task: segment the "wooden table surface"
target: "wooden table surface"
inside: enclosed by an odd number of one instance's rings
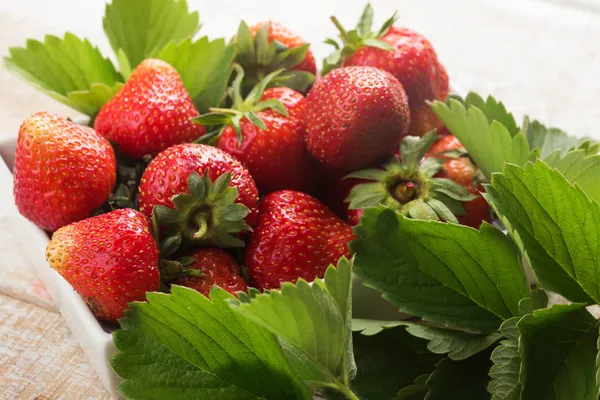
[[[600,4],[595,0],[506,0],[502,2],[474,0],[438,1],[381,1],[374,1],[377,21],[381,21],[396,8],[400,11],[401,22],[423,33],[430,38],[449,72],[452,82],[463,90],[474,90],[482,94],[494,94],[519,118],[526,114],[562,128],[573,134],[600,137],[600,108],[596,104],[600,89]],[[111,399],[110,395],[105,391],[29,263],[26,253],[43,250],[28,248],[27,243],[18,243],[10,228],[19,217],[12,203],[11,182],[0,182],[0,347],[0,399]],[[345,23],[354,22],[364,4],[364,0],[302,1],[302,9],[292,8],[291,3],[274,0],[255,2],[239,0],[204,1],[188,0],[191,8],[199,10],[204,26],[201,32],[213,37],[231,36],[242,17],[250,22],[272,18],[284,23],[313,43],[318,58],[322,58],[328,50],[321,39],[336,34],[326,18],[335,13]],[[104,0],[58,0],[51,2],[39,0],[0,1],[0,54],[5,55],[9,46],[23,45],[27,37],[41,39],[45,33],[61,34],[67,30],[90,39],[109,55],[108,43],[102,35],[101,18]],[[71,116],[77,115],[11,76],[0,65],[0,139],[16,135],[20,122],[32,112],[47,110]]]

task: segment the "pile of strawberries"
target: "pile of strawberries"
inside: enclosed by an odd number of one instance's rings
[[[131,301],[144,300],[146,291],[168,290],[170,284],[189,286],[206,295],[214,284],[232,292],[247,290],[248,285],[262,290],[279,288],[281,282],[322,277],[326,268],[348,253],[347,243],[354,238],[353,229],[364,208],[385,204],[412,218],[433,219],[476,226],[490,217],[476,168],[456,138],[448,133],[426,102],[446,99],[449,92],[448,76],[430,43],[422,36],[406,28],[394,26],[395,18],[389,19],[377,33],[364,26],[348,32],[333,18],[340,31],[341,44],[328,40],[337,47],[325,61],[323,72],[305,93],[292,89],[281,76],[289,70],[317,75],[315,60],[309,48],[302,59],[276,70],[277,63],[257,62],[240,50],[233,68],[227,99],[200,116],[175,69],[164,61],[148,58],[135,69],[124,86],[100,111],[89,128],[43,111],[26,118],[19,131],[14,172],[14,197],[21,214],[53,235],[46,252],[47,262],[77,290],[98,318],[116,322]],[[299,37],[273,21],[248,28],[257,41],[257,32],[267,32],[268,42],[286,49],[309,46]]]

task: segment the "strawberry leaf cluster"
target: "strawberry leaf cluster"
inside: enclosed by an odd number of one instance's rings
[[[86,39],[81,39],[68,32],[62,39],[48,34],[43,42],[29,39],[25,47],[14,47],[9,50],[9,56],[3,59],[7,69],[53,98],[93,119],[103,105],[117,93],[134,69],[146,58],[158,58],[168,62],[177,69],[197,108],[201,110],[217,105],[223,100],[235,54],[234,46],[226,44],[223,39],[209,40],[206,36],[196,40],[192,39],[201,27],[198,12],[189,12],[186,0],[145,1],[141,0],[115,0],[106,6],[103,22],[104,31],[119,63],[120,71],[116,69],[111,60],[104,55]]]

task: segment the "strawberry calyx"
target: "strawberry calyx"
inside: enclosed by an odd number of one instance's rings
[[[244,117],[252,124],[261,129],[266,129],[266,125],[256,113],[262,111],[270,109],[286,117],[290,116],[282,102],[276,99],[260,100],[265,90],[284,70],[282,69],[272,72],[256,84],[245,98],[242,97],[242,84],[245,74],[243,69],[239,64],[234,64],[234,69],[236,72],[236,77],[233,82],[229,94],[233,102],[231,108],[209,108],[209,112],[193,119],[193,122],[207,126],[223,126],[215,133],[212,132],[198,139],[198,142],[204,143],[208,140],[216,140],[220,135],[226,126],[232,126],[237,135],[240,146],[243,139],[241,127],[241,122]]]
[[[276,40],[269,42],[270,22],[260,28],[254,38],[247,24],[243,20],[239,26],[235,41],[237,53],[235,61],[242,66],[247,73],[241,88],[243,93],[248,93],[254,85],[263,80],[269,73],[279,70],[285,71],[276,79],[276,86],[285,86],[303,93],[306,92],[315,79],[315,75],[306,71],[294,70],[305,58],[309,48],[309,44],[289,48]]]
[[[239,192],[238,187],[230,187],[231,173],[226,173],[220,176],[212,183],[207,170],[202,177],[194,171],[188,176],[188,186],[190,193],[183,193],[171,197],[176,209],[160,205],[155,206],[152,213],[153,233],[159,245],[159,250],[163,259],[173,254],[182,246],[210,245],[222,248],[243,247],[245,242],[236,235],[252,229],[246,224],[245,219],[250,210],[242,204],[236,203]]]
[[[366,46],[378,48],[383,50],[392,51],[393,49],[388,43],[379,39],[386,34],[398,18],[396,12],[387,20],[383,24],[377,32],[372,32],[373,10],[369,2],[363,12],[354,30],[347,31],[335,16],[329,17],[340,33],[341,45],[335,39],[329,38],[324,42],[335,47],[334,51],[329,54],[325,59],[323,65],[322,74],[324,75],[333,69],[340,66],[344,58],[352,54],[359,49]]]
[[[200,270],[196,268],[187,268],[188,266],[193,264],[197,260],[193,257],[187,256],[183,256],[173,260],[161,259],[159,262],[159,268],[161,280],[165,282],[168,282],[181,277],[188,276],[192,276],[201,277],[205,274]]]
[[[366,169],[349,174],[345,178],[356,178],[371,181],[354,186],[346,200],[351,210],[383,205],[396,209],[405,216],[418,219],[441,220],[449,222],[458,223],[456,215],[463,215],[465,211],[462,203],[477,198],[465,188],[452,180],[434,177],[440,170],[446,160],[430,156],[425,158],[429,149],[436,139],[437,135],[435,130],[421,137],[408,136],[403,139],[400,145],[401,160],[394,156],[380,168]]]

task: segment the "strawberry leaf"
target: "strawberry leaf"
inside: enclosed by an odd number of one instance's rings
[[[520,372],[520,380],[522,384],[521,399],[570,399],[593,400],[597,399],[599,385],[596,379],[596,363],[598,332],[598,323],[582,304],[573,304],[569,305],[556,305],[548,309],[539,310],[522,318],[517,325],[519,333],[519,351],[522,356]]]
[[[480,95],[470,91],[464,100],[460,96],[453,95],[452,98],[456,99],[466,106],[474,106],[480,109],[486,116],[489,122],[497,121],[504,125],[512,137],[516,136],[520,130],[512,114],[507,111],[503,103],[490,96],[489,95],[485,101]],[[535,146],[530,147],[534,148]]]
[[[547,156],[544,160],[547,164],[561,172],[568,180],[577,185],[590,197],[597,201],[600,201],[600,186],[597,182],[597,178],[600,174],[600,155],[593,155],[587,156],[584,148],[579,150],[571,151],[563,156],[561,156],[559,151],[556,151]]]
[[[241,302],[231,302],[232,309],[291,345],[302,355],[303,359],[310,367],[302,368],[305,374],[315,370],[321,372],[313,376],[309,384],[314,387],[332,388],[347,395],[352,393],[348,387],[349,382],[356,372],[352,350],[352,339],[350,327],[351,315],[351,299],[352,263],[342,257],[337,267],[330,266],[325,275],[325,280],[317,279],[310,285],[301,278],[296,284],[283,283],[280,290],[252,296],[239,295]],[[318,380],[324,376],[326,381]]]
[[[460,331],[424,325],[420,323],[403,321],[383,321],[359,319],[354,319],[352,325],[353,331],[358,331],[367,336],[375,335],[386,329],[402,326],[406,327],[406,331],[414,337],[427,340],[427,349],[431,352],[437,354],[447,354],[452,359],[458,361],[466,359],[486,349],[502,338],[502,335],[496,331],[488,335],[480,334],[476,334]]]
[[[433,371],[435,364],[440,360],[441,356],[429,353],[422,345],[422,341],[411,336],[403,328],[385,329],[374,335],[365,335],[358,332],[354,332],[354,348],[358,374],[352,382],[352,388],[362,399],[379,400],[396,399],[395,395],[404,388],[413,384],[414,380],[420,376]]]
[[[540,148],[540,157],[544,158],[557,150],[562,157],[568,152],[579,148],[584,149],[587,155],[597,154],[599,149],[600,144],[592,139],[585,137],[578,137],[570,136],[563,131],[557,128],[547,127],[536,120],[532,121],[525,117],[523,124],[523,130],[531,148]]]
[[[179,73],[187,90],[192,98],[197,109],[204,113],[211,107],[218,107],[226,96],[226,90],[232,68],[232,64],[235,57],[235,49],[233,45],[226,45],[224,39],[218,39],[210,41],[206,36],[194,41],[189,38],[179,42],[171,42],[155,54],[156,58],[162,59],[172,65]]]
[[[446,103],[438,101],[431,103],[431,107],[452,133],[457,137],[467,150],[470,156],[488,179],[495,172],[502,172],[505,162],[523,166],[527,161],[535,159],[538,154],[538,150],[531,151],[525,135],[519,131],[515,133],[512,126],[514,119],[506,111],[502,105],[491,98],[482,105],[483,101],[476,100],[473,105],[463,99],[450,98]],[[481,98],[471,95],[471,101]],[[476,104],[483,108],[479,108]]]
[[[516,326],[521,317],[514,317],[504,322],[499,330],[504,337],[499,346],[495,348],[491,355],[491,360],[494,365],[490,369],[489,375],[492,379],[488,386],[488,391],[492,396],[492,400],[520,400],[521,385],[519,381],[519,376],[521,360],[521,356],[518,349],[518,332]]]
[[[421,317],[426,320],[464,329],[487,332],[495,331],[504,320],[519,314],[519,303],[522,298],[530,296],[518,249],[513,244],[503,233],[485,222],[478,231],[468,227],[431,221],[414,220],[408,219],[388,208],[380,207],[366,209],[359,225],[355,230],[358,240],[351,242],[351,250],[356,253],[355,274],[368,286],[380,291],[384,297],[405,312]]]
[[[435,370],[427,380],[426,384],[430,389],[426,397],[427,400],[458,400],[473,399],[482,400],[489,399],[490,396],[486,389],[488,382],[488,378],[487,374],[491,365],[490,360],[490,352],[486,351],[462,361],[454,361],[449,358],[442,359],[436,366]]]
[[[493,177],[492,184],[487,186],[487,196],[498,212],[506,219],[522,241],[531,265],[537,276],[542,287],[562,295],[573,301],[591,304],[600,302],[600,279],[597,272],[600,268],[600,249],[597,244],[600,236],[600,207],[596,201],[592,201],[579,187],[573,185],[560,173],[539,160],[534,164],[529,163],[523,168],[509,164],[502,175],[498,174]]]
[[[115,69],[111,61],[103,56],[97,47],[93,47],[89,41],[80,39],[70,33],[66,33],[62,39],[48,34],[43,42],[30,39],[24,48],[14,47],[9,49],[10,56],[3,59],[6,69],[25,80],[44,93],[74,109],[92,117],[96,114],[99,110],[120,88],[123,80],[121,76]]]
[[[113,0],[111,4],[106,4],[103,22],[104,30],[115,53],[119,55],[119,61],[127,61],[127,65],[130,70],[135,69],[144,59],[152,57],[170,42],[179,42],[193,36],[200,28],[198,12],[189,12],[186,0]]]
[[[268,332],[235,313],[227,306],[227,301],[234,301],[234,297],[220,288],[213,288],[210,299],[191,289],[174,286],[171,295],[156,293],[147,293],[148,303],[131,303],[125,318],[119,320],[123,328],[113,333],[113,340],[119,352],[111,360],[113,368],[125,381],[118,388],[127,398],[138,399],[191,398],[198,399],[246,399],[269,398],[311,399],[311,393],[291,369],[276,338]]]

